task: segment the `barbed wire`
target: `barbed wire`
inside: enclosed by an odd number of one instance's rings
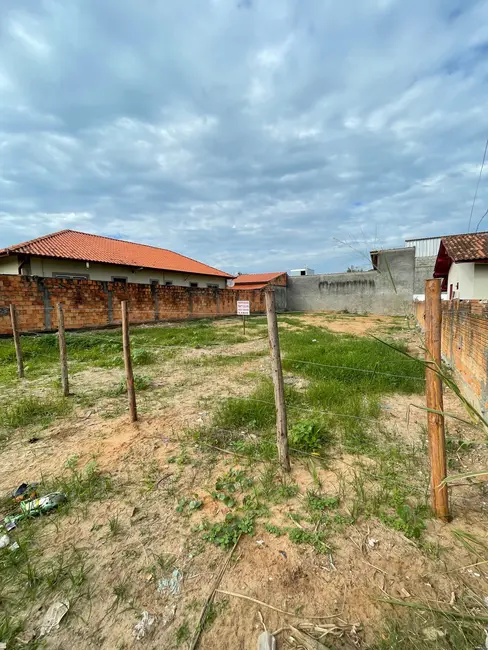
[[[285,357],[282,362],[298,363],[334,369],[340,369],[349,370],[366,373],[370,373],[385,376],[399,378],[412,379],[416,380],[425,381],[425,377],[419,377],[408,375],[401,375],[390,373],[385,372],[377,371],[373,369],[365,369],[356,367],[342,366],[338,365],[326,364],[302,360],[292,359]]]

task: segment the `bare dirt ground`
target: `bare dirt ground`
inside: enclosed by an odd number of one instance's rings
[[[76,455],[81,468],[94,458],[102,471],[111,475],[115,491],[106,499],[39,520],[36,541],[48,558],[75,550],[83,556],[87,582],[72,600],[69,616],[45,640],[45,647],[59,650],[69,648],[190,648],[202,607],[229,552],[203,541],[198,526],[205,518],[220,519],[232,510],[210,496],[217,477],[240,467],[256,482],[264,468],[229,454],[207,453],[187,436],[186,431],[209,423],[219,399],[229,395],[248,395],[257,377],[269,374],[266,338],[216,348],[188,349],[151,370],[151,388],[138,394],[140,422],[129,424],[123,395],[115,401],[104,398],[76,406],[74,413],[34,433],[38,440],[30,444],[32,429],[15,431],[0,450],[0,492],[5,494],[21,483],[62,475],[65,460]],[[323,555],[310,545],[293,543],[287,535],[274,535],[260,521],[254,535],[243,535],[221,580],[215,602],[198,644],[202,650],[254,650],[264,623],[269,631],[283,630],[277,635],[278,648],[294,648],[290,626],[319,617],[314,623],[338,625],[322,640],[328,648],[380,647],[383,626],[398,610],[380,599],[393,599],[463,612],[466,596],[479,600],[479,612],[487,616],[483,603],[488,595],[488,584],[484,550],[476,543],[471,548],[452,532],[459,530],[486,542],[488,497],[481,484],[467,481],[451,490],[453,522],[446,524],[430,519],[419,543],[373,517],[363,516],[353,522],[338,526],[330,541],[331,551]],[[279,527],[291,522],[289,515],[300,512],[306,491],[318,484],[329,497],[344,492],[343,516],[347,519],[351,503],[347,488],[358,473],[356,456],[338,453],[311,469],[307,459],[294,459],[290,481],[299,485],[299,494],[283,502],[271,504],[268,524]],[[391,395],[382,400],[382,427],[404,445],[426,445],[425,412],[410,405],[423,405],[422,395]],[[323,314],[298,316],[303,323],[361,336],[388,332],[418,350],[418,336],[396,318]],[[488,468],[488,458],[482,433],[457,420],[448,421],[448,434],[453,440],[470,440],[469,449],[451,450],[456,473]],[[72,393],[91,396],[124,378],[121,369],[90,369],[72,375]],[[29,606],[28,623],[19,638],[27,643],[35,634],[47,606],[66,595],[55,590]],[[178,593],[172,595],[158,585],[161,578],[169,577],[174,566],[182,573]],[[145,637],[137,641],[132,630],[145,610],[155,619]],[[193,513],[176,511],[182,497],[202,500],[202,506]],[[454,396],[446,393],[446,410],[466,419],[466,414]],[[224,355],[243,355],[242,364],[212,364],[211,360]],[[43,395],[44,382],[38,380],[25,382],[21,390]],[[427,640],[425,648],[444,647],[444,628],[435,628],[433,645]],[[244,595],[293,614],[289,616],[229,593]],[[168,556],[173,556],[169,573],[158,559]],[[427,612],[422,624],[428,631],[433,625]],[[111,532],[109,521],[117,520],[117,532]],[[263,353],[255,358],[245,358],[250,353]],[[2,398],[15,394],[5,389]],[[293,525],[302,529],[299,519]],[[223,320],[216,327],[227,327]]]

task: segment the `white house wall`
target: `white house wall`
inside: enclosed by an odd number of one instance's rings
[[[96,263],[90,262],[88,269],[85,262],[48,258],[31,257],[31,274],[43,277],[54,277],[58,274],[64,274],[86,276],[91,280],[106,281],[112,281],[114,277],[127,278],[127,282],[133,283],[148,284],[153,280],[158,280],[161,285],[170,282],[177,286],[188,286],[192,283],[198,283],[198,287],[205,288],[210,284],[217,285],[221,288],[226,288],[226,279],[220,277],[174,272],[168,272],[146,269],[135,271],[131,267]],[[0,266],[0,273],[19,273],[16,264],[14,270],[6,271]]]
[[[488,299],[488,264],[475,264],[474,281],[474,297],[477,299]]]
[[[12,255],[14,256],[9,256],[4,258],[0,258],[0,274],[7,274],[18,275],[18,259],[16,255]]]
[[[456,298],[465,300],[478,298],[475,294],[475,263],[453,263],[450,268],[448,277],[447,290],[448,297],[450,294],[450,285],[453,284],[453,297]],[[456,287],[459,283],[459,288]]]

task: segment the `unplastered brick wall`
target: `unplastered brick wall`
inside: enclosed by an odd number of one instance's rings
[[[455,377],[466,398],[482,410],[485,416],[488,412],[488,305],[486,301],[472,300],[442,301],[442,354],[444,359],[455,372]],[[414,302],[414,310],[418,324],[423,330],[425,326],[425,302]]]
[[[250,300],[251,313],[261,313],[265,311],[265,291],[255,290],[240,290],[209,288],[205,289],[175,286],[155,286],[143,284],[127,284],[84,280],[47,278],[13,275],[0,275],[0,335],[11,334],[9,305],[14,304],[17,310],[20,332],[34,332],[51,331],[57,329],[57,303],[63,303],[66,329],[78,329],[116,324],[121,322],[121,301],[129,301],[130,321],[134,323],[153,322],[160,320],[179,319],[236,314],[236,300]]]

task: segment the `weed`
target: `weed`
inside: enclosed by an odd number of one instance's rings
[[[252,479],[248,478],[246,474],[243,470],[231,468],[226,474],[217,478],[215,485],[215,489],[221,491],[235,492],[239,490],[241,491],[254,485]]]
[[[303,451],[314,452],[322,449],[324,445],[330,443],[330,437],[325,431],[323,425],[310,420],[300,420],[291,427],[289,434],[290,446]]]
[[[328,497],[314,490],[308,490],[306,496],[306,504],[307,508],[311,511],[316,511],[320,512],[329,509],[333,509],[339,507],[339,497],[336,496],[332,497]]]
[[[194,511],[200,509],[203,505],[203,501],[199,498],[197,494],[193,494],[191,498],[188,497],[184,497],[179,500],[176,508],[176,512],[190,514]]]
[[[83,502],[101,500],[110,495],[113,489],[110,477],[100,472],[95,461],[91,461],[82,469],[78,468],[78,456],[72,456],[65,462],[65,473],[59,477],[42,482],[47,491],[60,491],[67,495],[69,504],[76,501]]]
[[[225,549],[229,548],[235,544],[241,534],[254,534],[254,518],[250,513],[241,518],[233,514],[228,513],[222,522],[211,524],[206,520],[199,526],[199,530],[204,531],[203,535],[203,539]]]
[[[208,630],[213,624],[217,618],[221,613],[228,605],[228,601],[225,599],[216,603],[214,601],[210,603],[205,612],[203,619],[201,623],[201,630]]]
[[[176,560],[176,556],[169,554],[163,553],[155,556],[156,562],[160,572],[164,575],[172,571],[175,565]]]
[[[155,359],[153,355],[148,350],[139,348],[135,348],[132,352],[132,361],[135,366],[147,365],[153,363]]]
[[[128,579],[124,578],[121,582],[118,583],[113,586],[113,593],[115,597],[115,601],[117,605],[121,603],[129,602],[130,596],[130,585]]]
[[[111,537],[114,537],[118,535],[122,532],[122,526],[119,520],[117,515],[109,519],[109,533]]]
[[[186,620],[176,631],[176,646],[180,646],[190,639],[190,630],[189,625]]]
[[[282,536],[283,535],[287,533],[286,529],[277,526],[269,523],[265,523],[264,526],[265,530],[271,534],[272,534],[278,537]]]
[[[134,384],[136,391],[140,391],[145,390],[149,388],[151,384],[150,378],[143,376],[138,375],[134,375]],[[116,397],[127,393],[127,385],[125,380],[121,380],[114,389],[107,391],[106,394],[109,397]]]
[[[296,544],[307,544],[312,546],[317,553],[322,554],[330,553],[331,548],[327,543],[325,533],[320,531],[313,532],[297,528],[290,528],[288,532],[289,539]]]
[[[26,396],[18,399],[10,404],[0,407],[0,426],[7,428],[15,428],[24,427],[34,423],[44,426],[50,423],[54,418],[67,414],[71,407],[70,401],[64,398],[60,398],[49,396],[40,397],[30,396]]]

